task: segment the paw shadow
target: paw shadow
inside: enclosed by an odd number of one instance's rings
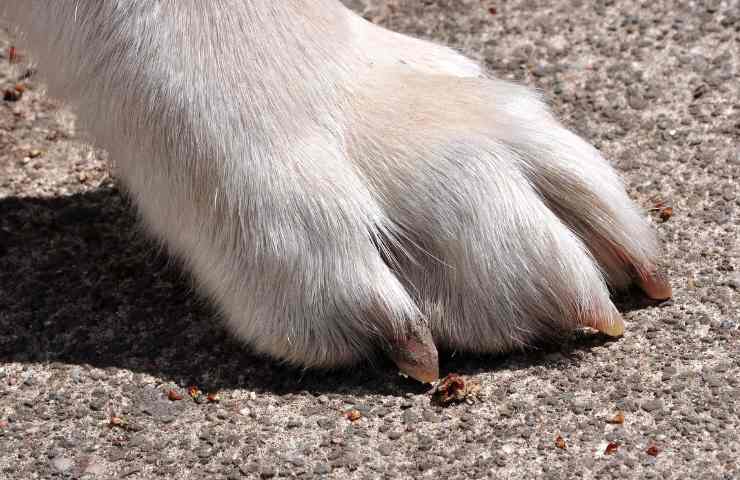
[[[124,195],[114,188],[100,188],[94,191],[63,197],[41,198],[11,197],[0,200],[0,362],[55,363],[122,369],[149,374],[185,385],[194,384],[210,391],[234,388],[247,388],[253,391],[289,392],[305,390],[320,392],[366,391],[374,393],[399,391],[399,381],[385,363],[369,368],[330,371],[299,370],[251,353],[223,327],[214,308],[193,290],[188,276],[140,230],[133,209]]]
[[[178,266],[141,232],[129,201],[115,188],[100,188],[94,191],[63,197],[41,198],[11,197],[0,200],[0,362],[45,363],[51,362],[128,370],[149,374],[184,385],[196,384],[209,391],[242,388],[258,392],[288,393],[301,391],[364,394],[402,395],[409,392],[423,392],[427,387],[398,377],[391,363],[383,361],[370,367],[329,371],[296,369],[250,353],[248,348],[234,339],[218,320],[216,311],[192,289],[189,279]],[[602,336],[576,334],[557,344],[538,346],[534,352],[506,356],[442,355],[442,374],[450,372],[472,374],[505,368],[526,368],[531,365],[547,365],[546,352],[591,348],[606,341]]]
[[[500,370],[506,370],[513,371],[538,367],[555,368],[558,363],[565,362],[580,362],[580,354],[591,352],[594,348],[603,346],[607,344],[620,341],[620,339],[609,337],[600,333],[586,330],[579,330],[532,345],[525,349],[507,354],[492,355],[488,354],[454,354],[446,352],[441,356],[441,376],[453,373],[472,375]]]
[[[667,306],[673,301],[672,299],[664,300],[657,300],[651,299],[645,296],[644,292],[634,285],[633,287],[626,291],[614,293],[612,300],[617,309],[623,314],[635,311],[642,310],[646,308],[658,306]]]

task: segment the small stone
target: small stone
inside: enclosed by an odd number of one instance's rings
[[[734,273],[730,275],[730,277],[727,282],[728,286],[735,290],[740,290],[740,272],[734,272]]]
[[[709,90],[708,86],[705,84],[700,84],[693,90],[692,95],[694,99],[697,99],[705,95]]]
[[[206,458],[210,458],[212,455],[212,451],[208,448],[203,448],[196,450],[195,454],[200,458],[202,459]]]
[[[632,109],[637,110],[644,110],[648,105],[647,100],[643,96],[633,93],[628,95],[628,104]]]
[[[662,381],[667,381],[669,380],[676,375],[677,371],[678,370],[674,367],[667,367],[663,370],[662,375]]]
[[[383,407],[380,407],[380,408],[373,410],[373,412],[377,417],[382,418],[388,415],[390,412],[389,410]]]
[[[335,467],[340,467],[355,466],[360,464],[360,456],[353,452],[344,451],[331,463]]]
[[[712,387],[718,387],[723,386],[724,382],[721,377],[716,376],[712,375],[706,377],[705,380],[708,385]]]
[[[159,418],[162,423],[167,424],[173,423],[175,420],[175,416],[171,415],[165,415]]]
[[[542,64],[539,64],[533,67],[531,71],[534,76],[537,77],[542,77],[546,75],[550,72],[550,70],[546,65]]]
[[[438,423],[440,420],[439,416],[431,410],[426,409],[422,413],[422,417],[424,421],[431,423]]]
[[[265,466],[260,467],[259,474],[261,478],[273,478],[277,473],[275,468],[271,466],[265,465]]]
[[[738,150],[728,158],[728,163],[738,165],[740,165],[740,148],[738,148]]]
[[[382,444],[378,449],[379,453],[384,456],[389,456],[393,454],[394,448],[391,444]]]
[[[253,474],[259,472],[260,468],[260,466],[256,463],[252,462],[252,463],[240,465],[239,469],[244,475],[248,475]]]
[[[105,472],[105,466],[101,459],[91,459],[88,463],[83,472],[84,475],[98,476],[102,476]]]
[[[419,415],[413,410],[410,409],[405,411],[404,412],[402,416],[402,421],[406,424],[413,424],[419,421]]]
[[[142,468],[139,466],[134,466],[128,469],[127,469],[120,474],[120,478],[126,478],[142,471]]]
[[[396,440],[400,438],[401,438],[402,434],[400,431],[393,431],[388,434],[388,438],[392,440]]]
[[[110,462],[117,462],[125,459],[126,457],[126,452],[122,449],[117,449],[113,451],[107,457]]]
[[[318,475],[325,475],[331,473],[332,468],[330,464],[323,462],[318,464],[317,464],[314,469],[314,473]]]
[[[70,458],[62,456],[58,456],[53,458],[50,462],[50,466],[57,472],[64,473],[69,471],[74,467],[74,462]]]
[[[652,411],[662,410],[664,405],[662,401],[659,399],[653,399],[655,400],[650,400],[642,403],[641,408],[642,406],[642,409],[648,412],[654,412]]]
[[[328,429],[326,430],[332,429],[336,426],[336,422],[334,419],[328,418],[321,418],[317,420],[317,425],[323,429]]]
[[[300,419],[296,418],[291,418],[288,422],[286,426],[288,429],[292,429],[302,427],[303,423]]]
[[[577,414],[582,414],[591,406],[587,403],[582,401],[575,401],[572,405],[572,411]]]
[[[434,442],[432,438],[425,435],[423,435],[419,434],[418,436],[417,434],[418,446],[419,450],[420,450],[424,451],[429,450],[433,447],[434,443]]]
[[[301,467],[305,466],[306,462],[304,458],[296,456],[292,456],[287,458],[288,463],[292,464],[292,465],[297,467]]]
[[[105,405],[106,403],[105,399],[95,399],[90,402],[89,406],[91,410],[96,411],[101,411]]]

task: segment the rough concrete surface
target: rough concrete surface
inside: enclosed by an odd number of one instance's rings
[[[35,74],[9,62],[10,34],[0,32],[0,85],[6,90],[21,82],[27,88],[19,100],[11,90],[0,103],[0,479],[69,478],[99,479],[328,477],[335,478],[633,478],[740,479],[740,243],[738,233],[740,154],[740,2],[725,1],[359,0],[348,2],[371,20],[397,30],[451,44],[487,64],[498,76],[540,88],[566,123],[596,144],[624,174],[630,195],[649,211],[664,245],[663,261],[676,297],[660,305],[646,303],[633,291],[617,302],[627,318],[627,334],[616,342],[582,331],[563,344],[503,357],[445,356],[441,368],[480,381],[481,400],[444,407],[433,405],[426,391],[385,365],[334,372],[302,372],[253,355],[227,335],[210,307],[191,290],[187,279],[137,228],[133,210],[110,176],[105,154],[84,144],[70,114],[44,95]],[[186,390],[192,385],[221,397],[195,401]],[[360,418],[350,422],[344,412],[357,409]],[[624,423],[608,423],[622,412]],[[183,399],[167,399],[169,389]]]

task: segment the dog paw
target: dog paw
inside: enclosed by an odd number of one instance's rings
[[[657,242],[651,226],[628,197],[617,174],[594,148],[559,124],[536,95],[525,88],[497,80],[420,74],[403,69],[381,72],[368,80],[365,96],[358,96],[350,144],[353,161],[368,179],[394,233],[385,258],[428,322],[436,345],[447,349],[481,352],[503,352],[523,347],[581,326],[592,327],[610,336],[620,336],[624,330],[622,318],[610,299],[609,289],[623,289],[636,282],[650,298],[665,299],[671,296],[670,284],[656,270]]]
[[[237,193],[221,196],[213,234],[179,249],[205,288],[223,308],[230,328],[258,351],[297,365],[327,367],[350,364],[383,351],[406,374],[425,383],[438,378],[437,349],[495,353],[520,349],[580,327],[591,327],[611,336],[622,336],[625,323],[610,299],[610,289],[623,289],[636,282],[651,299],[670,298],[670,284],[656,272],[657,241],[650,225],[628,197],[617,174],[594,148],[560,125],[536,95],[522,87],[492,79],[424,74],[412,68],[391,65],[373,69],[354,85],[342,117],[341,135],[327,135],[323,128],[300,130],[264,155],[271,160],[268,168],[223,189]],[[185,223],[194,224],[209,214],[201,212]],[[143,211],[156,201],[141,199]],[[162,235],[173,244],[176,233]],[[151,224],[162,224],[162,218],[152,218]]]

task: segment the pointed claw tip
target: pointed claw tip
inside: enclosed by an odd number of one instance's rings
[[[604,314],[597,314],[588,316],[584,324],[608,336],[617,338],[623,336],[625,331],[625,326],[624,321],[621,315],[613,306],[612,311]]]
[[[420,334],[411,334],[408,338],[394,342],[390,355],[398,367],[401,373],[423,383],[432,383],[439,378],[438,357],[438,352],[430,334]]]
[[[435,365],[431,367],[418,368],[417,366],[406,364],[398,363],[398,366],[401,373],[422,383],[431,384],[438,380],[439,376],[438,367]]]
[[[672,296],[672,288],[667,278],[653,265],[649,265],[644,269],[638,271],[638,283],[647,296],[654,300],[669,300]]]
[[[648,278],[640,278],[640,285],[647,296],[653,300],[669,300],[672,296],[672,288],[666,279],[661,276],[656,276],[654,275]]]

